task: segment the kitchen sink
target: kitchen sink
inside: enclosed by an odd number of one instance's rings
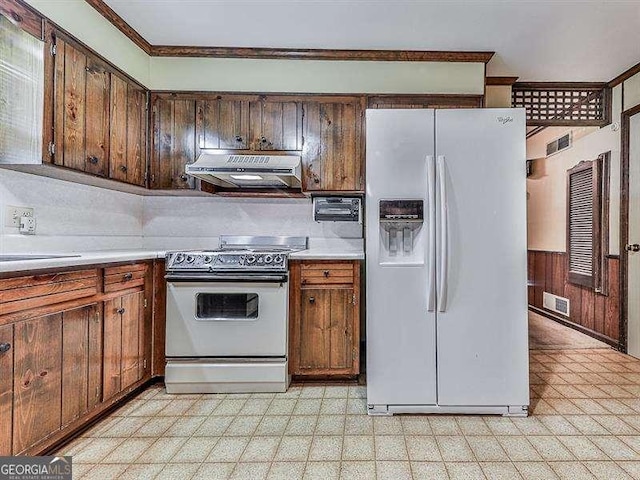
[[[62,258],[67,258],[78,257],[81,255],[20,255],[18,254],[14,255],[10,254],[8,255],[4,255],[0,254],[0,262],[20,261],[35,260],[53,259]]]

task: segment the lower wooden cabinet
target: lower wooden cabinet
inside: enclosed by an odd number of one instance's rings
[[[62,325],[62,414],[61,423],[64,427],[79,418],[101,401],[101,391],[102,351],[101,346],[102,336],[100,315],[98,304],[93,304],[85,307],[63,312]]]
[[[105,302],[104,309],[104,370],[103,374],[104,400],[108,399],[135,383],[142,378],[147,365],[143,340],[146,336],[144,316],[144,292],[141,291],[120,296]]]
[[[0,326],[0,456],[9,456],[12,452],[12,421],[13,399],[13,355],[15,350],[13,336],[13,325]]]
[[[0,354],[0,456],[41,453],[56,442],[72,433],[151,376],[152,315],[150,306],[153,293],[153,280],[151,263],[142,263],[102,269],[68,271],[3,278],[0,282]],[[118,287],[122,290],[112,291],[97,288],[97,279],[101,273],[107,279],[119,273],[118,268],[137,273],[123,282],[99,282]],[[140,283],[137,272],[142,272],[144,279]]]
[[[13,454],[19,454],[42,439],[61,429],[61,421],[62,335],[62,323],[63,315],[60,313],[31,319],[15,325],[14,366],[13,376],[14,386],[13,435]]]
[[[291,263],[290,317],[290,339],[289,356],[290,374],[297,376],[355,376],[359,374],[359,343],[360,261],[334,262],[305,261]]]

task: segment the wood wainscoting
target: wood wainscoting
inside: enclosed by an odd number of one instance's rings
[[[625,343],[621,336],[619,304],[619,258],[615,256],[607,256],[607,270],[608,284],[606,294],[597,293],[590,288],[572,284],[568,282],[567,256],[566,252],[533,251],[528,250],[528,300],[529,306],[549,317],[618,348],[623,348]],[[570,299],[570,317],[564,316],[543,308],[543,295],[544,291]]]

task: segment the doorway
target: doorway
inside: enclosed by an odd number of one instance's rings
[[[618,235],[619,200],[620,132],[610,126],[600,127],[566,127],[556,126],[537,131],[527,139],[527,158],[530,164],[527,183],[528,211],[528,235],[530,343],[545,348],[554,345],[560,348],[620,348],[621,341],[620,317]]]

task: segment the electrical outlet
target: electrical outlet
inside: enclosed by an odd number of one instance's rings
[[[31,216],[24,216],[20,218],[19,233],[29,235],[35,235],[36,231],[36,219]]]
[[[29,217],[34,218],[34,209],[30,207],[25,207],[7,206],[5,210],[5,226],[8,227],[20,228],[20,219],[23,217]]]

